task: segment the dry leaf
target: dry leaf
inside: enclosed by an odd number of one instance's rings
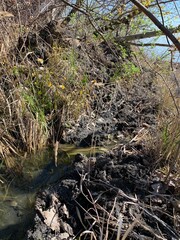
[[[64,215],[66,215],[67,218],[69,218],[69,213],[67,208],[65,204],[64,204],[61,206],[61,210]]]
[[[0,19],[3,18],[10,17],[14,17],[14,15],[6,11],[0,11]]]
[[[46,211],[43,211],[42,214],[44,218],[44,223],[54,231],[58,231],[60,228],[60,224],[58,220],[58,214],[56,213],[56,209],[54,208],[52,208]]]

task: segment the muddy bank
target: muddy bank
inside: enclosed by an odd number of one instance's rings
[[[81,239],[91,239],[91,237],[105,239],[117,239],[117,236],[125,236],[129,239],[179,239],[179,228],[180,224],[179,205],[179,197],[174,182],[169,183],[165,182],[165,177],[162,172],[155,171],[154,159],[156,159],[155,153],[152,149],[148,149],[148,135],[156,132],[156,116],[158,109],[160,103],[153,82],[153,73],[147,71],[129,88],[113,84],[103,84],[94,86],[94,96],[91,103],[92,110],[91,114],[81,116],[77,122],[71,122],[71,126],[64,131],[63,142],[69,142],[81,146],[106,146],[113,142],[114,148],[107,153],[101,154],[97,154],[88,158],[80,154],[76,155],[72,164],[72,169],[60,180],[45,191],[39,193],[36,202],[36,216],[34,220],[34,227],[28,231],[28,239],[34,240],[41,239],[75,239],[81,236]]]
[[[179,224],[179,208],[174,206],[178,201],[174,188],[160,180],[157,175],[153,174],[150,165],[153,157],[144,153],[143,150],[138,150],[136,144],[131,144],[124,149],[120,148],[114,150],[106,154],[102,154],[95,157],[88,158],[80,154],[77,155],[73,163],[74,169],[64,178],[59,182],[45,191],[39,194],[36,203],[36,215],[34,228],[28,231],[28,239],[74,239],[81,234],[83,239],[90,239],[90,235],[94,234],[98,237],[102,236],[102,239],[116,239],[120,231],[122,236],[128,233],[128,239],[179,239],[179,234],[178,230]]]
[[[94,90],[92,94],[91,109],[91,113],[87,115],[85,114],[81,116],[76,122],[70,121],[70,128],[65,128],[64,134],[62,138],[62,143],[72,143],[79,147],[96,146],[106,146],[113,143],[122,144],[128,143],[133,137],[135,137],[140,130],[144,131],[145,127],[149,131],[156,131],[156,115],[158,111],[160,101],[156,93],[156,89],[152,82],[153,80],[153,73],[146,73],[147,78],[144,78],[144,74],[128,88],[124,87],[121,83],[98,84],[94,86]]]
[[[111,38],[99,38],[89,31],[81,31],[82,26],[77,23],[77,32],[74,23],[58,24],[58,21],[43,22],[40,18],[41,26],[36,25],[35,29],[18,37],[16,47],[12,46],[12,51],[9,57],[15,61],[13,71],[8,74],[3,62],[1,69],[2,79],[1,112],[7,117],[2,120],[2,137],[3,141],[1,154],[4,158],[9,156],[11,152],[16,153],[16,149],[29,152],[38,150],[47,144],[61,143],[74,144],[78,147],[97,147],[108,149],[113,146],[112,150],[106,153],[92,154],[89,158],[77,153],[72,161],[68,167],[62,169],[54,167],[54,155],[58,154],[56,148],[52,159],[46,159],[51,162],[35,173],[35,179],[28,187],[28,192],[36,188],[40,189],[36,199],[34,223],[27,233],[26,239],[123,239],[179,239],[179,198],[174,181],[165,182],[165,173],[155,171],[156,152],[149,147],[149,142],[157,131],[157,115],[160,103],[157,89],[153,82],[156,77],[154,72],[145,68],[145,64],[139,63],[128,45]],[[71,111],[76,115],[80,115],[80,108],[85,112],[75,121],[71,120],[74,116]],[[37,121],[42,112],[42,123]],[[12,9],[13,14],[17,16],[16,9]],[[4,150],[4,142],[9,148]],[[35,14],[37,5],[33,5]],[[14,225],[12,231],[20,225]],[[24,11],[27,5],[22,5]],[[49,184],[46,190],[42,189]],[[17,204],[12,202],[16,209]],[[13,235],[15,239],[21,238]],[[10,103],[5,100],[10,98]],[[26,19],[22,19],[25,25]],[[28,177],[26,183],[30,183]],[[27,18],[31,15],[29,11]],[[36,2],[32,0],[32,5]],[[9,135],[5,135],[9,130]],[[77,105],[77,109],[73,109]]]

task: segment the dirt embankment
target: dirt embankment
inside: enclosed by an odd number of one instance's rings
[[[65,142],[74,143],[78,146],[89,146],[94,145],[105,146],[113,142],[115,146],[108,154],[98,154],[88,158],[80,154],[76,156],[73,163],[74,169],[53,186],[38,195],[36,203],[36,216],[34,220],[34,227],[28,231],[28,239],[75,239],[78,235],[83,239],[99,238],[104,239],[116,239],[120,235],[130,239],[179,239],[179,228],[180,224],[179,205],[179,199],[174,187],[174,183],[165,183],[163,180],[163,174],[154,170],[154,165],[155,153],[152,149],[148,149],[148,142],[149,136],[155,134],[156,130],[156,115],[158,111],[159,99],[155,88],[152,82],[154,73],[145,71],[133,85],[129,88],[121,87],[121,84],[115,84],[109,83],[98,85],[94,87],[94,96],[92,102],[92,110],[91,114],[81,116],[76,123],[72,123],[70,129],[65,130],[63,140]]]
[[[65,143],[74,143],[78,146],[84,147],[89,146],[105,146],[113,144],[114,148],[106,154],[97,154],[88,158],[80,154],[76,156],[72,165],[74,169],[45,191],[39,193],[36,202],[36,214],[33,227],[27,233],[27,238],[31,240],[46,239],[74,239],[79,236],[83,239],[120,239],[119,235],[124,239],[179,239],[180,216],[179,211],[179,198],[176,191],[174,182],[165,183],[163,173],[154,170],[154,163],[156,152],[149,148],[148,141],[152,136],[156,136],[157,126],[157,115],[160,102],[157,90],[153,82],[155,75],[152,71],[142,67],[141,72],[136,75],[131,73],[118,82],[114,80],[115,75],[122,76],[128,68],[123,68],[124,63],[128,65],[133,58],[130,53],[129,59],[122,59],[120,48],[116,49],[116,44],[104,42],[97,44],[90,44],[83,38],[74,47],[67,31],[66,35],[58,34],[59,43],[66,47],[72,47],[76,53],[81,72],[86,75],[91,86],[91,100],[88,114],[82,114],[76,122],[70,121],[64,131],[61,141]],[[37,57],[42,59],[48,64],[47,50],[43,44],[36,46],[36,41],[35,42],[34,51],[28,60],[36,64]],[[34,38],[31,33],[26,38],[29,45]],[[56,32],[50,32],[50,36],[55,36]],[[129,66],[136,67],[136,62]],[[45,40],[41,34],[41,39]]]

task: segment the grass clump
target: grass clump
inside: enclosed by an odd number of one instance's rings
[[[170,116],[167,118],[160,119],[160,131],[158,140],[159,140],[157,145],[158,147],[158,157],[159,157],[158,161],[162,167],[162,172],[164,176],[163,178],[166,183],[169,183],[172,179],[176,187],[175,188],[178,192],[179,190],[179,181],[174,180],[180,178],[179,170],[180,168],[180,124],[179,115],[173,115],[175,116]]]
[[[167,62],[160,61],[155,67],[154,71],[156,75],[155,83],[157,87],[160,100],[159,110],[157,118],[157,123],[158,129],[157,134],[154,138],[156,146],[157,162],[162,166],[164,176],[163,180],[168,183],[171,179],[175,179],[179,178],[180,160],[180,117],[179,98],[176,94],[176,86],[177,88],[176,81],[178,76],[178,72],[174,75],[174,65],[169,66]],[[176,180],[176,189],[178,189],[180,184]]]
[[[14,163],[10,156],[18,155],[24,152],[30,153],[34,153],[46,146],[49,143],[60,140],[65,119],[66,119],[66,124],[71,117],[77,118],[84,108],[88,107],[88,86],[87,88],[88,79],[79,73],[80,69],[75,51],[72,48],[64,49],[58,46],[54,46],[49,54],[48,64],[44,64],[43,59],[38,58],[36,63],[32,62],[27,59],[19,64],[18,60],[11,62],[11,59],[1,60],[0,66],[1,66],[0,76],[1,80],[0,89],[0,113],[1,117],[0,126],[1,135],[0,144],[0,154],[7,167],[12,167]],[[13,59],[17,59],[15,55]]]

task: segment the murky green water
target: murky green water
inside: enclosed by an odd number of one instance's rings
[[[22,167],[22,171],[20,175],[15,174],[11,173],[9,179],[2,174],[0,176],[0,240],[6,240],[4,239],[12,240],[16,240],[26,239],[25,235],[27,229],[31,225],[34,214],[34,207],[35,197],[38,190],[46,187],[51,184],[55,183],[59,179],[71,168],[71,163],[74,156],[78,153],[94,156],[93,155],[98,152],[100,153],[108,151],[104,148],[77,148],[72,145],[60,145],[58,157],[58,165],[59,166],[55,167],[53,159],[53,155],[52,151],[46,150],[40,152],[35,155],[30,156],[20,159],[16,159],[21,163]]]

